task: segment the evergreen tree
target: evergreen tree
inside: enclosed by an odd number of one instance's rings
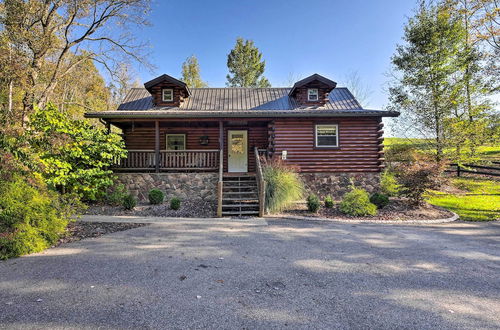
[[[405,43],[398,46],[396,52],[392,58],[392,63],[396,73],[396,78],[389,90],[391,103],[390,108],[401,111],[404,125],[401,129],[406,130],[409,126],[417,129],[419,134],[433,139],[436,152],[435,157],[437,161],[442,161],[446,142],[445,119],[449,118],[454,106],[457,102],[456,88],[451,78],[459,73],[458,59],[460,51],[463,30],[459,20],[452,14],[452,10],[447,6],[434,5],[426,6],[422,4],[414,17],[410,18],[405,28],[404,39]]]
[[[250,40],[243,40],[242,38],[238,38],[235,46],[228,55],[227,64],[230,74],[226,75],[227,81],[226,85],[230,87],[270,87],[271,85],[269,81],[263,75],[265,68],[265,62],[262,58],[262,54],[256,46],[254,46],[254,42]]]
[[[197,88],[208,87],[208,84],[201,79],[199,65],[196,56],[192,55],[186,59],[186,60],[182,65],[182,76],[181,80],[186,83],[189,87],[193,88]]]

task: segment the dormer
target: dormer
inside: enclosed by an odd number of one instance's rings
[[[337,83],[322,76],[318,74],[314,74],[295,83],[289,93],[289,96],[293,97],[299,105],[304,106],[320,106],[324,105],[328,100],[328,93],[336,87]]]
[[[153,98],[153,102],[155,106],[164,107],[179,107],[184,100],[191,95],[190,91],[188,87],[185,83],[170,76],[165,74],[164,74],[154,79],[149,81],[144,84],[145,89],[151,94]]]

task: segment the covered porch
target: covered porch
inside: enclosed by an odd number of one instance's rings
[[[256,173],[256,163],[255,148],[262,153],[268,149],[268,140],[269,120],[251,120],[187,119],[180,120],[164,119],[107,119],[106,125],[120,128],[128,153],[126,158],[118,160],[113,167],[114,172],[216,172],[220,170],[224,173]]]

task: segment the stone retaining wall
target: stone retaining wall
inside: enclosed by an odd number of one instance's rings
[[[117,179],[116,184],[124,184],[127,190],[137,198],[139,202],[144,202],[148,201],[148,194],[151,189],[158,188],[164,192],[167,200],[175,196],[183,199],[210,201],[216,202],[217,198],[217,190],[218,173],[116,173]]]
[[[327,195],[331,195],[335,199],[340,199],[344,194],[350,190],[351,180],[352,179],[356,187],[365,189],[370,193],[376,191],[380,186],[380,172],[373,172],[371,173],[301,173],[300,175],[304,182],[308,193],[313,193],[322,199]]]

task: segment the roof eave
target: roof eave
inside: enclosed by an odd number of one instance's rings
[[[272,111],[260,111],[256,113],[242,112],[237,113],[233,112],[193,112],[189,113],[183,112],[154,112],[138,111],[108,112],[97,112],[85,113],[85,118],[120,119],[150,119],[173,118],[219,118],[223,117],[236,118],[250,118],[254,117],[275,118],[298,117],[351,117],[355,116],[362,117],[397,117],[401,113],[393,111],[382,111],[378,110],[372,111],[361,110],[345,111],[322,111],[280,112]]]

